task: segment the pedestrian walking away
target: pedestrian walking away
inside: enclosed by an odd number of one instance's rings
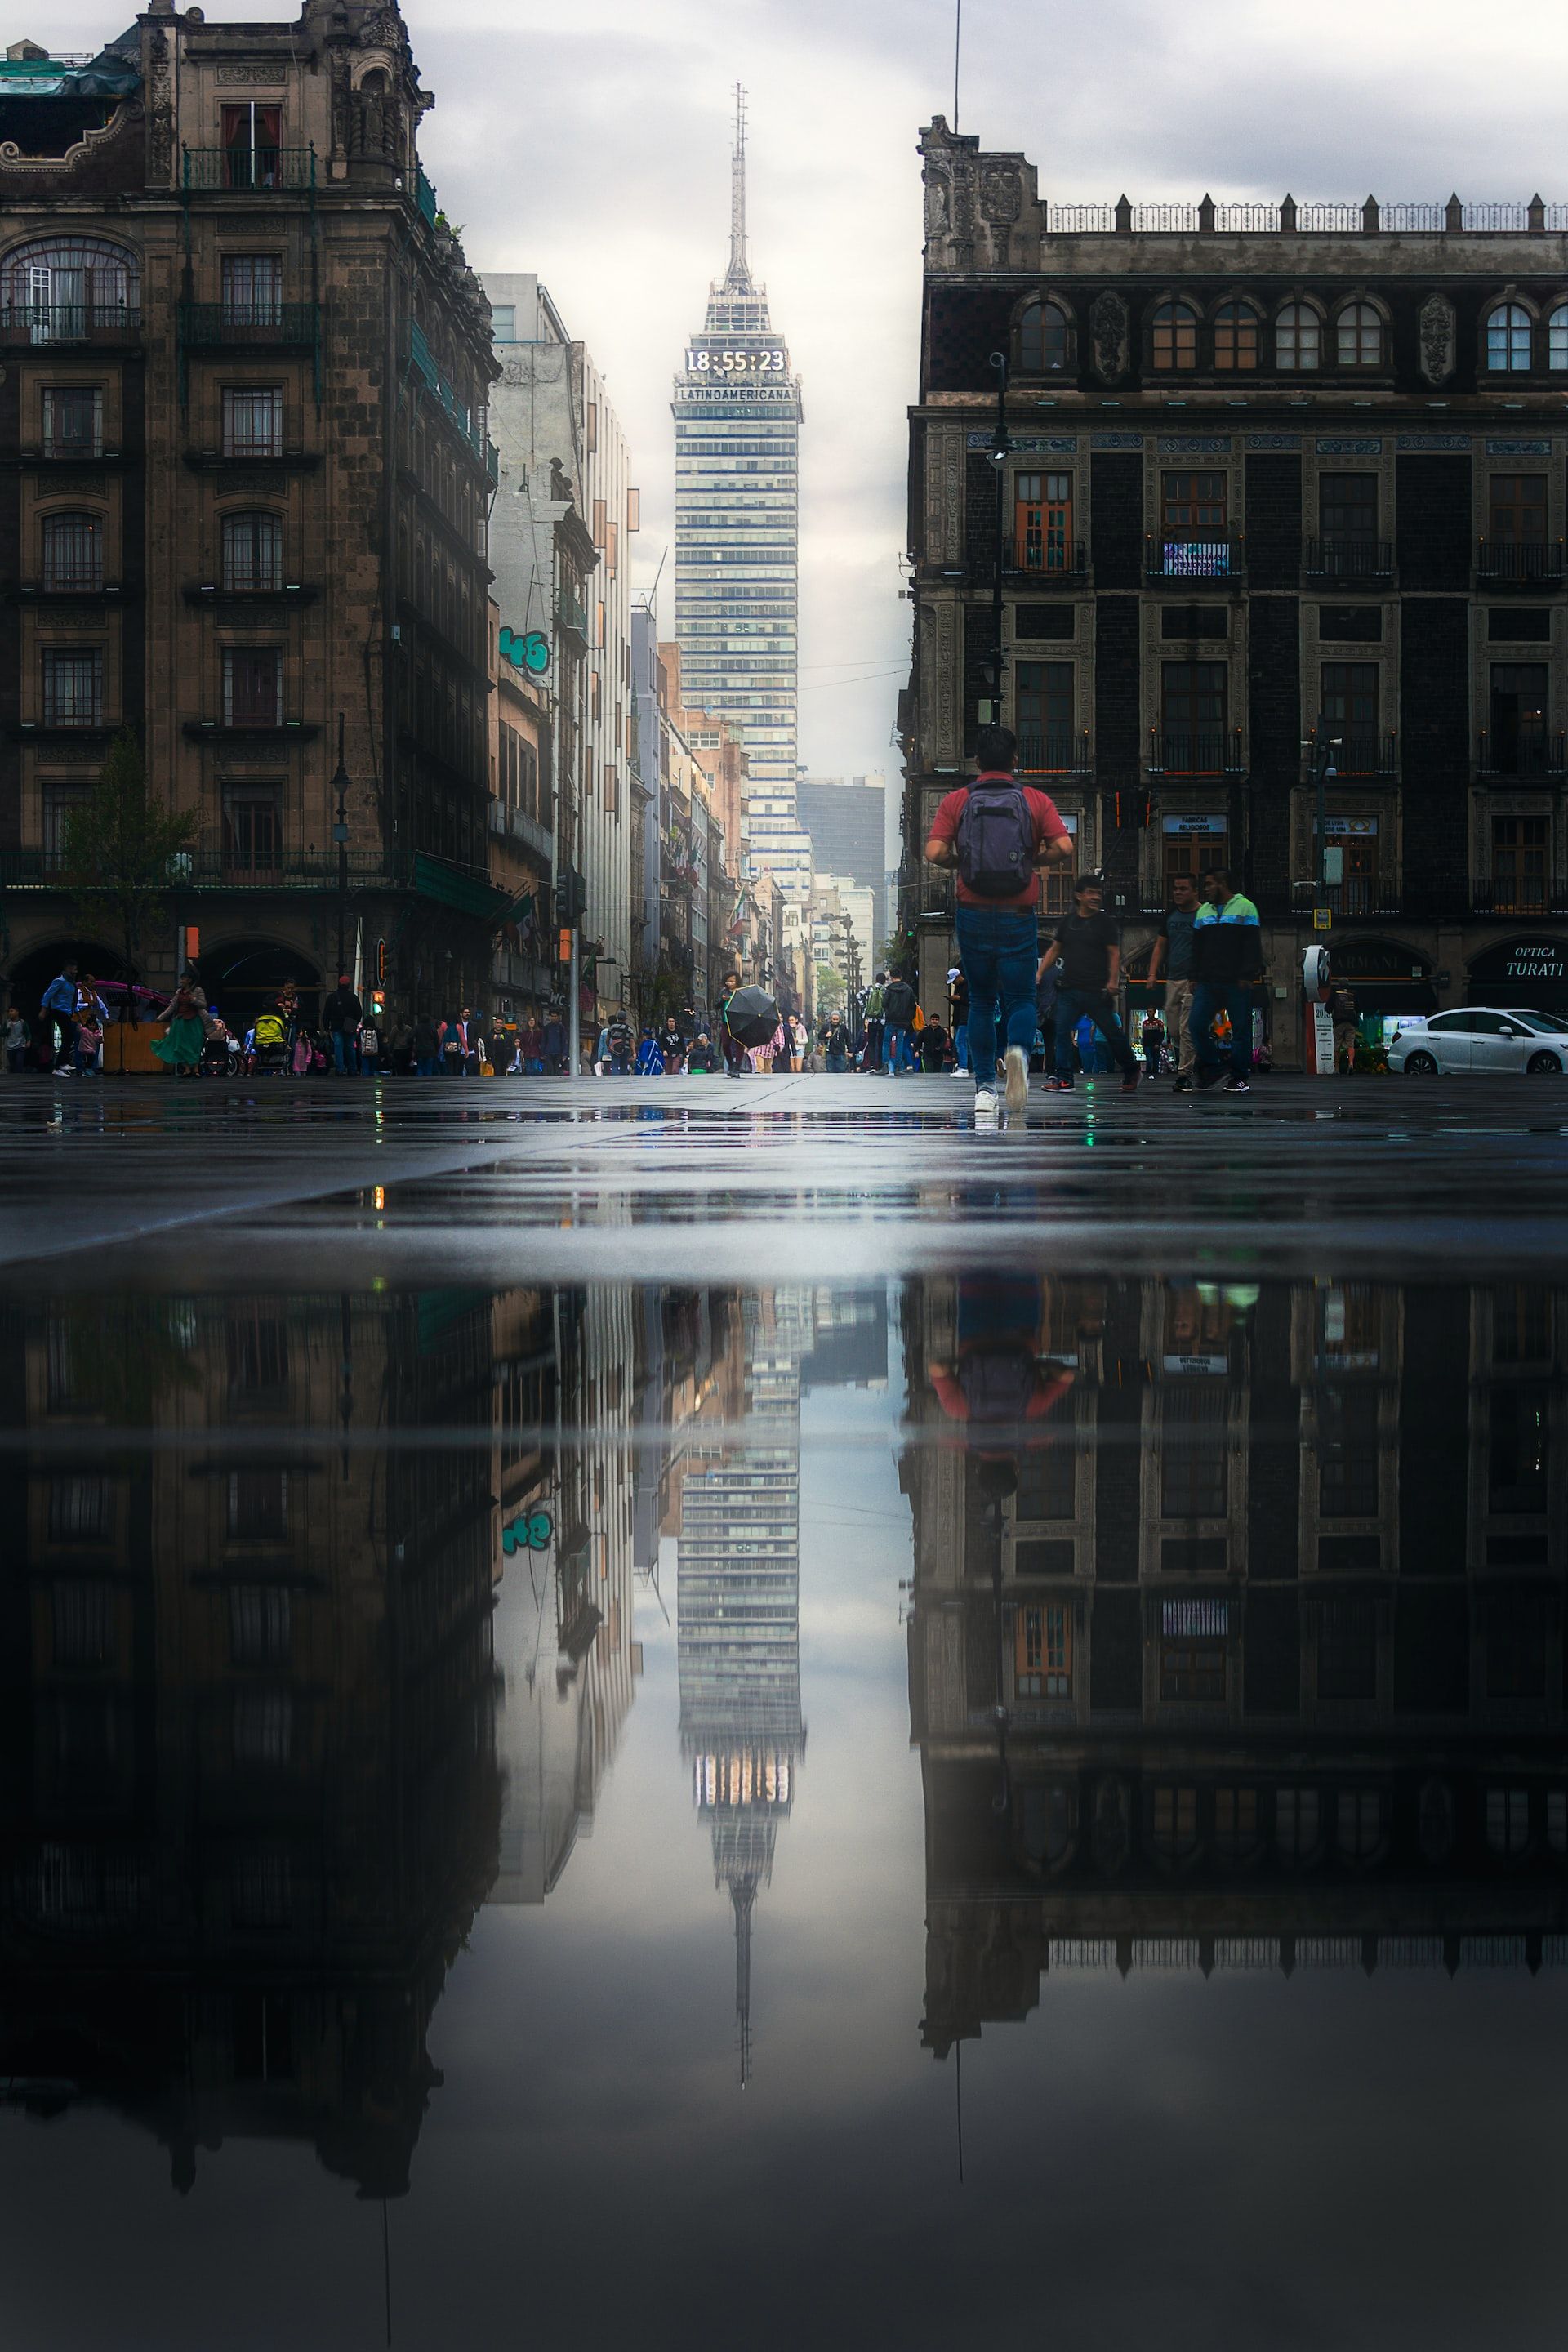
[[[340,973],[336,987],[329,995],[322,1008],[322,1024],[331,1036],[336,1075],[358,1075],[359,1062],[357,1038],[363,1017],[363,1006],[348,973]]]
[[[1254,903],[1236,888],[1227,868],[1211,868],[1204,877],[1205,902],[1196,918],[1194,933],[1194,982],[1192,1014],[1198,1086],[1206,1087],[1219,1082],[1224,1064],[1214,1035],[1214,1023],[1223,1013],[1229,1023],[1229,1075],[1223,1080],[1226,1091],[1242,1095],[1250,1091],[1254,992],[1262,977],[1262,940],[1258,912]]]
[[[957,1069],[963,1071],[968,1068],[969,985],[960,966],[949,968],[947,975],[948,985],[949,1024],[957,1059]]]
[[[883,1013],[883,1045],[887,1072],[894,1078],[913,1061],[912,1037],[918,1002],[913,987],[902,974],[897,974],[885,984],[882,994]]]
[[[1100,875],[1081,876],[1074,884],[1074,912],[1062,920],[1039,967],[1041,974],[1060,968],[1056,1010],[1056,1073],[1050,1084],[1058,1092],[1073,1090],[1072,1056],[1076,1026],[1085,1019],[1097,1030],[1121,1072],[1123,1091],[1134,1090],[1138,1084],[1137,1062],[1116,1012],[1114,999],[1121,979],[1121,948],[1116,924],[1103,909],[1103,883]]]
[[[1157,1012],[1152,1008],[1144,1014],[1140,1032],[1140,1043],[1143,1053],[1148,1078],[1154,1079],[1160,1076],[1162,1055],[1166,1035],[1164,1024]]]
[[[30,1028],[18,1008],[12,1005],[2,1033],[7,1071],[13,1075],[21,1075],[25,1069],[27,1050],[32,1041]]]
[[[1008,728],[987,725],[977,730],[975,778],[945,795],[936,809],[925,847],[926,862],[956,869],[955,929],[961,972],[968,984],[968,1050],[974,1076],[976,1118],[989,1119],[999,1112],[994,1083],[1000,1022],[1005,1050],[1006,1105],[1020,1113],[1027,1103],[1028,1055],[1035,1037],[1040,867],[1072,862],[1072,839],[1048,795],[1019,783],[1016,774],[1016,738]]]
[[[885,1029],[884,997],[887,977],[886,971],[878,971],[872,985],[866,992],[862,1009],[866,1028],[866,1051],[865,1066],[868,1071],[879,1072],[882,1066],[882,1055]]]
[[[43,993],[40,1005],[44,1046],[52,1047],[53,1066],[59,1075],[74,1075],[75,1036],[75,1012],[78,992],[78,964],[72,960],[65,963],[60,973]],[[58,1034],[58,1044],[53,1043],[57,1030]]]
[[[1192,1022],[1194,985],[1194,936],[1201,900],[1195,877],[1178,874],[1171,882],[1172,904],[1165,916],[1151,958],[1150,985],[1164,985],[1164,1021],[1167,1042],[1177,1061],[1176,1091],[1191,1091],[1194,1079],[1195,1055]]]

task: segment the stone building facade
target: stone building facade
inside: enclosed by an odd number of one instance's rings
[[[1568,1008],[1568,822],[1563,795],[1568,707],[1568,207],[1544,205],[1057,205],[1021,153],[988,153],[938,119],[922,134],[926,232],[920,397],[911,417],[910,538],[915,626],[912,679],[901,710],[906,780],[900,920],[930,1003],[951,957],[951,884],[919,864],[930,809],[965,772],[983,707],[1018,730],[1022,765],[1052,792],[1077,836],[1079,866],[1103,869],[1136,988],[1172,874],[1226,861],[1261,907],[1277,1058],[1300,1059],[1300,958],[1326,903],[1332,954],[1366,1011],[1391,1012],[1476,1001]],[[1311,740],[1319,725],[1333,748],[1322,837],[1343,877],[1320,892]],[[998,449],[999,359],[1005,361],[1005,446]]]
[[[387,0],[308,0],[294,23],[217,25],[157,0],[86,70],[38,61],[38,96],[13,79],[0,105],[0,565],[8,585],[0,622],[0,965],[26,1009],[70,944],[101,974],[116,970],[111,940],[89,938],[58,876],[62,827],[122,725],[138,736],[154,796],[194,819],[195,843],[176,919],[197,928],[208,996],[242,1020],[289,977],[310,1000],[344,958],[367,982],[384,968],[391,1009],[486,1006],[496,898],[487,880],[487,535],[496,459],[485,429],[492,362],[488,306],[417,162],[417,125],[428,107],[397,8]],[[344,720],[348,890],[340,900],[335,775],[338,717]],[[173,936],[147,976],[172,978]]]

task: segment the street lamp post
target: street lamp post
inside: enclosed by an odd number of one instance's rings
[[[1321,712],[1311,742],[1315,786],[1315,928],[1328,928],[1322,919],[1330,912],[1327,893],[1331,882],[1342,878],[1331,873],[1326,825],[1326,788],[1328,781],[1337,775],[1332,754],[1342,739],[1329,737]]]
[[[346,793],[349,782],[344,761],[344,715],[340,711],[338,718],[337,766],[329,789],[336,794],[336,814],[332,835],[338,854],[337,962],[335,980],[345,971],[348,885],[348,828],[346,812]]]

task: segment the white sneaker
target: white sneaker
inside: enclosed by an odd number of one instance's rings
[[[1028,1096],[1028,1072],[1026,1057],[1022,1048],[1016,1045],[1007,1047],[1004,1059],[1006,1108],[1010,1112],[1018,1113],[1026,1109]]]
[[[976,1089],[974,1099],[974,1114],[977,1124],[982,1122],[994,1123],[999,1119],[1001,1109],[1000,1100],[994,1088],[982,1087]]]

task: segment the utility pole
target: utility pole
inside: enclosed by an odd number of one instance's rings
[[[1315,785],[1315,877],[1314,929],[1328,929],[1332,922],[1327,890],[1342,880],[1342,849],[1330,852],[1327,835],[1326,788],[1328,781],[1338,774],[1332,753],[1342,739],[1328,737],[1324,719],[1321,712],[1310,741]]]
[[[344,714],[338,713],[337,765],[330,788],[336,795],[336,813],[332,837],[337,846],[338,857],[337,960],[334,981],[345,971],[348,884],[348,828],[346,814],[346,793],[349,782],[344,761]]]

